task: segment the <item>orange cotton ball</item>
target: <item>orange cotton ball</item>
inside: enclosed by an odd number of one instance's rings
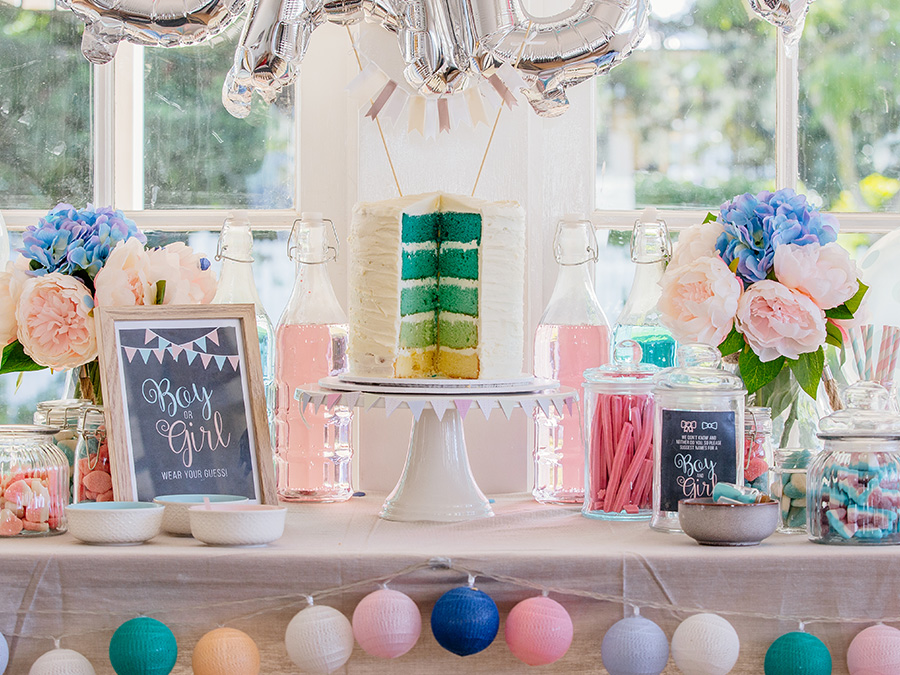
[[[192,659],[193,675],[260,675],[260,657],[258,647],[250,636],[239,630],[228,628],[218,628],[204,635],[194,648]]]

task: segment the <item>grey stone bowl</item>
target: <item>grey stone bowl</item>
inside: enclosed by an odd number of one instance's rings
[[[715,503],[710,497],[679,500],[678,511],[682,530],[701,544],[715,546],[747,546],[756,545],[775,532],[780,516],[780,504],[776,501],[747,504]]]

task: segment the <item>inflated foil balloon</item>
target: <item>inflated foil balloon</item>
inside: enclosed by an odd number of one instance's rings
[[[740,644],[739,638],[734,628],[726,619],[714,614],[703,613],[691,616],[680,624],[673,635],[671,646],[671,653],[676,664],[685,675],[725,675],[731,671],[738,659]]]
[[[434,606],[431,616],[431,626],[434,637],[443,648],[460,656],[468,656],[486,649],[494,640],[499,629],[499,612],[495,603],[487,594],[475,588],[465,587],[458,587],[447,592],[438,599]]]
[[[832,675],[832,660],[827,646],[820,640],[814,636],[803,632],[792,632],[781,636],[773,642],[767,651],[764,663],[765,675]]]
[[[44,654],[36,660],[29,671],[29,675],[95,675],[95,670],[90,662],[82,655],[75,651],[67,649],[55,649]]]
[[[206,633],[198,642],[192,653],[192,665],[193,675],[260,675],[260,655],[258,647],[252,638],[241,630],[222,627]]]
[[[0,675],[5,672],[9,659],[9,651],[8,644],[5,638],[1,632],[0,634]]]
[[[147,617],[139,617],[125,622],[116,630],[111,639],[109,649],[110,661],[117,675],[169,675],[174,667],[177,659],[177,642],[171,630],[160,621]]]
[[[539,596],[526,599],[516,604],[508,614],[505,625],[505,639],[511,651],[518,659],[531,666],[547,665],[555,662],[564,656],[572,643],[574,632],[572,620],[565,608],[559,602],[547,597]]]
[[[850,675],[897,675],[900,671],[900,630],[886,625],[879,624],[865,629],[858,634],[852,641],[847,652],[847,664]]]
[[[349,620],[337,609],[323,605],[314,605],[306,608],[293,617],[286,629],[285,642],[289,657],[304,673],[323,674],[331,673],[341,668],[350,658],[354,643],[353,631]]]
[[[422,624],[421,613],[413,600],[403,593],[390,589],[380,589],[363,598],[354,611],[352,619],[352,628],[354,636],[362,649],[371,655],[383,658],[398,658],[414,647],[420,636]]]
[[[665,668],[669,657],[669,642],[663,630],[654,622],[641,616],[635,616],[620,620],[609,629],[604,636],[601,646],[601,657],[604,667],[608,670],[610,675],[660,675]]]
[[[810,3],[814,0],[749,0],[751,7],[755,13],[768,22],[781,29],[785,39],[785,44],[792,55],[801,37]]]

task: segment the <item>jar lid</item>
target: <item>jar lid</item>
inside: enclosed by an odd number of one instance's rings
[[[746,391],[742,381],[739,377],[721,368],[721,356],[718,348],[698,343],[683,345],[678,349],[676,360],[677,366],[663,370],[655,379],[656,388],[662,390],[682,390],[694,393],[737,393]]]
[[[756,434],[758,433],[771,434],[773,430],[773,425],[771,415],[771,407],[746,406],[745,410],[744,425],[746,433]]]
[[[51,426],[43,425],[9,424],[7,425],[0,425],[0,437],[7,438],[28,438],[48,436],[53,436],[61,430]]]
[[[64,428],[76,424],[84,408],[91,405],[91,401],[86,399],[71,398],[43,401],[36,405],[35,423],[47,424]]]
[[[642,349],[639,343],[633,340],[623,340],[616,345],[613,351],[613,362],[604,366],[588,369],[584,371],[585,384],[604,384],[627,385],[641,383],[645,383],[649,386],[652,382],[652,378],[661,371],[659,367],[650,363],[641,363],[642,357]]]
[[[88,406],[83,409],[78,424],[78,430],[83,432],[88,430],[92,431],[105,423],[104,408],[101,406]]]
[[[817,437],[825,440],[855,437],[868,438],[893,438],[900,439],[900,415],[891,409],[891,396],[889,391],[875,382],[861,381],[847,388],[841,397],[845,407],[822,419],[819,424],[820,432]]]

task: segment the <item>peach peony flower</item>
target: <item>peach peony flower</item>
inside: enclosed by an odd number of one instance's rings
[[[16,310],[16,318],[18,325],[17,336],[25,352],[38,364],[56,369],[73,368],[89,362],[97,357],[97,345],[90,293],[86,286],[75,278],[57,273],[50,273],[25,282]]]
[[[743,334],[746,341],[762,362],[772,361],[781,356],[796,360],[802,353],[813,352],[826,341],[825,314],[807,295],[791,289],[776,281],[762,280],[750,286],[744,293],[739,301],[736,319],[737,330]]]
[[[17,303],[26,282],[36,276],[30,271],[30,260],[24,256],[20,255],[12,262],[8,263],[6,271],[10,271],[12,275],[9,284],[10,294],[13,302]]]
[[[216,279],[207,259],[182,242],[176,242],[163,247],[148,251],[149,265],[149,280],[154,284],[162,279],[166,281],[165,295],[162,304],[207,304],[214,298],[216,290]]]
[[[706,256],[676,268],[668,268],[661,281],[662,292],[657,305],[662,322],[679,342],[699,342],[717,346],[726,338],[731,331],[742,290],[742,284],[718,256]]]
[[[716,256],[716,241],[723,231],[721,223],[712,222],[694,225],[681,232],[676,243],[672,258],[669,264],[669,268],[676,268],[690,263],[700,258]]]
[[[124,241],[119,242],[110,254],[105,264],[95,278],[95,303],[101,307],[150,305],[154,303],[156,292],[155,285],[150,282],[148,276],[149,261],[147,252],[141,242],[136,238],[130,238]]]
[[[839,306],[855,295],[859,288],[857,267],[848,254],[839,244],[832,242],[823,246],[813,243],[801,246],[793,244],[781,245],[774,250],[774,270],[778,281],[789,288],[796,290],[811,298],[819,308],[826,310]]]
[[[16,310],[16,304],[12,297],[10,285],[13,277],[12,267],[12,263],[9,263],[5,271],[0,272],[0,347],[5,346],[15,340],[17,335]]]

